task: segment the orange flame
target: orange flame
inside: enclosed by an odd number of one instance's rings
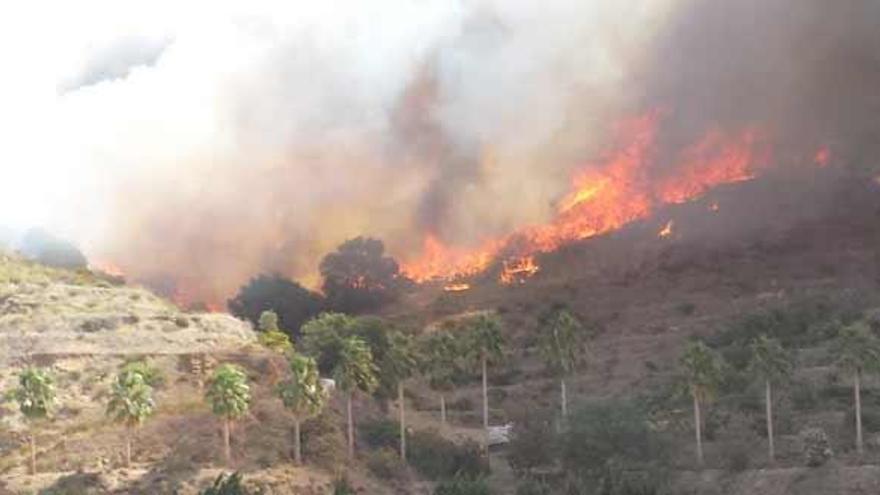
[[[125,273],[121,267],[107,260],[92,260],[89,265],[90,270],[100,272],[113,277],[124,277]]]
[[[821,167],[825,167],[830,163],[831,155],[831,150],[826,146],[822,146],[816,153],[814,157],[814,161]]]
[[[507,284],[518,283],[524,283],[526,279],[532,276],[539,271],[539,267],[532,256],[512,259],[504,261],[502,270],[499,279],[503,283]]]
[[[658,233],[658,237],[663,238],[669,237],[672,234],[673,230],[674,222],[670,219],[665,225]]]
[[[648,217],[658,205],[685,202],[699,197],[714,186],[752,179],[769,161],[769,153],[755,129],[745,129],[738,133],[727,133],[720,130],[710,130],[694,143],[685,147],[670,163],[658,168],[657,130],[660,112],[650,113],[624,121],[616,126],[616,146],[597,163],[589,163],[573,176],[571,190],[557,202],[555,216],[545,224],[526,226],[504,237],[486,240],[474,249],[445,246],[435,235],[427,235],[420,257],[402,263],[403,273],[417,281],[436,279],[452,279],[481,272],[502,255],[525,258],[537,253],[551,251],[566,243],[606,233],[633,221]],[[656,178],[657,170],[668,171]]]
[[[451,283],[453,284],[448,284],[443,287],[443,290],[447,292],[458,292],[465,291],[470,289],[470,284],[464,283]]]

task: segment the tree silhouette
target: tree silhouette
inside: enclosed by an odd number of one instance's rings
[[[292,354],[289,358],[290,377],[276,386],[276,392],[282,401],[285,407],[292,415],[294,422],[294,456],[296,464],[302,464],[300,422],[319,413],[325,402],[325,395],[320,383],[317,365],[313,358],[298,354]]]
[[[872,334],[871,330],[865,322],[859,321],[844,328],[840,331],[836,340],[834,350],[838,360],[837,364],[843,371],[852,374],[854,395],[856,424],[856,444],[858,455],[863,454],[863,439],[861,409],[861,377],[866,372],[876,372],[880,366],[880,341]]]
[[[427,335],[420,343],[421,371],[428,379],[429,385],[440,394],[440,408],[441,424],[445,427],[447,420],[445,398],[444,392],[451,389],[453,385],[453,377],[458,367],[458,362],[463,351],[462,347],[457,339],[448,331],[438,331]]]
[[[752,355],[749,367],[753,375],[764,382],[765,388],[765,400],[766,422],[768,441],[768,454],[771,462],[775,462],[775,455],[772,404],[772,385],[788,378],[792,370],[792,362],[790,357],[778,340],[769,338],[765,335],[761,335],[753,341],[751,347]]]
[[[299,335],[300,327],[309,319],[320,313],[324,307],[324,301],[321,295],[305,288],[298,283],[278,274],[262,274],[250,280],[247,284],[240,288],[236,296],[228,301],[227,305],[231,313],[237,317],[249,321],[255,326],[259,326],[259,319],[264,311],[274,311],[278,315],[279,325],[294,341]]]
[[[557,375],[560,381],[561,405],[562,418],[566,418],[568,414],[566,386],[566,377],[571,375],[577,367],[586,361],[587,353],[586,343],[588,335],[579,321],[567,309],[558,309],[542,321],[540,329],[539,346],[548,369]]]
[[[702,466],[704,462],[702,439],[702,427],[701,410],[703,405],[713,398],[719,384],[721,373],[720,361],[706,345],[700,341],[695,340],[688,343],[680,361],[682,369],[685,373],[688,387],[693,401],[698,464]]]
[[[354,457],[354,423],[352,411],[352,403],[355,390],[360,390],[366,393],[372,392],[377,384],[376,369],[370,349],[360,337],[350,336],[341,339],[338,359],[333,372],[333,376],[339,389],[346,395],[347,405],[347,434],[349,459]]]
[[[231,464],[231,454],[230,435],[231,425],[233,421],[242,417],[248,412],[251,398],[247,375],[240,367],[232,364],[225,364],[217,368],[212,377],[206,396],[214,414],[222,418],[223,422],[224,457],[227,464]]]
[[[124,369],[116,377],[111,387],[110,399],[107,406],[107,414],[113,418],[116,422],[124,424],[126,428],[125,447],[125,467],[131,466],[133,430],[142,424],[147,418],[153,414],[155,407],[152,388],[140,372]]]
[[[468,349],[471,359],[480,365],[482,380],[482,404],[483,426],[487,431],[489,424],[487,370],[488,364],[495,362],[501,358],[504,341],[501,331],[501,319],[494,313],[483,313],[467,321],[468,335]]]
[[[30,451],[30,474],[36,474],[36,428],[37,424],[49,418],[55,402],[55,391],[52,377],[46,370],[37,368],[27,368],[18,375],[18,387],[11,393],[19,405],[19,409],[30,425],[29,441]]]
[[[357,313],[376,308],[393,299],[397,296],[401,281],[398,264],[394,259],[384,255],[384,244],[380,240],[363,237],[356,237],[341,244],[336,251],[324,256],[319,267],[323,280],[322,288],[330,306],[333,310],[351,313]]]

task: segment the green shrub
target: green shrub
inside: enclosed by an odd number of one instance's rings
[[[819,398],[814,388],[808,383],[799,382],[794,384],[791,389],[791,396],[793,408],[799,411],[814,411],[819,404]]]
[[[360,436],[368,446],[375,449],[384,448],[394,448],[398,446],[400,433],[399,428],[399,423],[395,421],[387,419],[380,419],[376,420],[369,420],[363,421],[358,425],[358,429]]]
[[[471,479],[476,478],[489,471],[486,461],[481,454],[479,445],[474,442],[470,442],[460,445],[446,439],[433,431],[420,431],[412,433],[409,437],[409,452],[408,459],[411,466],[427,479],[434,480],[456,476]]]
[[[516,495],[551,495],[554,493],[551,489],[550,485],[533,479],[528,479],[519,484],[516,491]]]
[[[347,455],[344,435],[334,415],[325,413],[306,420],[302,426],[302,443],[303,457],[320,466],[331,468],[336,466],[345,461]]]
[[[200,492],[200,495],[260,495],[264,493],[263,489],[256,490],[252,490],[243,485],[241,474],[237,472],[230,474],[220,474],[215,480],[212,486]]]
[[[366,462],[368,468],[377,478],[385,480],[398,479],[402,478],[405,473],[405,466],[401,460],[398,453],[392,449],[385,448],[369,453]]]
[[[507,447],[507,460],[514,472],[521,476],[527,476],[536,468],[555,465],[558,454],[558,438],[554,426],[554,415],[547,411],[527,411],[523,416],[515,419],[510,441]]]
[[[827,434],[820,428],[808,428],[801,432],[802,450],[806,465],[810,467],[817,467],[822,465],[832,457],[833,453],[831,449]]]
[[[333,484],[333,495],[355,495],[356,491],[349,480],[347,475],[344,472],[335,478]]]
[[[593,485],[617,472],[644,473],[662,468],[656,464],[665,458],[663,441],[650,428],[647,415],[641,407],[629,402],[607,401],[609,402],[588,403],[576,409],[568,420],[568,427],[561,437],[561,457],[563,465],[570,474],[586,486]]]
[[[687,302],[684,302],[677,304],[676,309],[681,315],[689,316],[695,313],[696,307],[695,303]]]
[[[457,476],[451,479],[444,480],[437,484],[434,491],[434,495],[488,495],[491,493],[487,484],[483,478],[471,479],[465,477]]]

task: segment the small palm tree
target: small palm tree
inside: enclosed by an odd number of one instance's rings
[[[227,464],[231,463],[231,452],[230,435],[231,425],[233,421],[242,417],[248,412],[251,398],[247,375],[240,367],[232,364],[225,364],[217,368],[213,375],[206,396],[214,414],[223,419],[224,456]]]
[[[117,422],[124,424],[126,428],[125,449],[125,467],[131,466],[132,439],[135,428],[141,425],[154,413],[155,407],[152,388],[140,372],[129,370],[123,370],[116,377],[111,387],[110,399],[107,406],[107,414]]]
[[[564,420],[567,416],[568,411],[567,404],[566,377],[571,375],[577,367],[586,361],[587,352],[586,343],[588,337],[581,323],[567,309],[559,309],[551,314],[543,323],[540,328],[539,345],[547,367],[559,377],[561,397],[561,412]]]
[[[415,348],[412,339],[408,336],[399,332],[393,332],[389,338],[389,347],[384,356],[382,370],[390,376],[388,377],[396,383],[398,401],[400,436],[399,446],[401,459],[406,462],[406,423],[405,416],[404,383],[406,379],[410,378],[417,368],[418,362]]]
[[[333,375],[339,389],[346,394],[347,404],[347,429],[348,451],[349,458],[354,458],[354,424],[352,410],[353,395],[356,389],[366,393],[372,392],[378,384],[377,374],[377,368],[373,361],[372,354],[369,347],[361,338],[353,336],[341,338],[338,353],[338,358],[333,371]]]
[[[781,382],[790,376],[792,369],[792,361],[789,355],[776,339],[769,338],[764,334],[753,341],[751,348],[752,355],[749,367],[753,375],[764,382],[765,388],[765,400],[766,422],[768,441],[768,454],[771,462],[775,462],[775,455],[772,408],[772,384]]]
[[[701,341],[695,340],[688,343],[680,361],[683,370],[686,376],[686,380],[693,403],[697,449],[697,458],[699,465],[703,466],[704,460],[702,441],[702,427],[701,410],[703,405],[713,398],[719,384],[721,375],[721,364],[719,358]]]
[[[290,375],[288,379],[278,384],[276,388],[276,392],[287,409],[292,414],[294,422],[294,455],[296,464],[302,464],[301,441],[301,433],[300,429],[302,421],[319,413],[324,405],[326,397],[319,381],[319,375],[316,362],[313,358],[293,353],[289,358]]]
[[[266,347],[276,352],[283,354],[293,350],[293,346],[287,334],[280,329],[278,325],[278,315],[273,311],[269,310],[261,313],[258,326],[260,331],[259,338],[260,343]]]
[[[837,338],[835,348],[835,353],[838,359],[838,365],[844,372],[852,373],[853,379],[856,425],[856,447],[859,455],[863,454],[863,441],[860,392],[862,375],[866,372],[876,372],[880,367],[880,341],[874,336],[866,323],[860,321],[842,329]]]
[[[427,377],[430,387],[439,392],[441,425],[446,426],[447,420],[445,397],[444,393],[453,387],[453,376],[458,368],[458,362],[461,356],[462,348],[459,341],[448,331],[440,331],[429,334],[420,344],[420,358],[421,372]]]
[[[469,334],[468,342],[471,359],[479,362],[482,378],[482,404],[483,426],[487,431],[489,424],[488,403],[487,367],[490,362],[494,362],[500,359],[503,353],[504,340],[501,331],[501,319],[494,313],[482,313],[469,321]]]
[[[46,370],[37,368],[27,368],[20,373],[18,378],[19,386],[11,393],[19,406],[19,410],[30,424],[29,444],[30,448],[30,474],[36,474],[36,428],[37,424],[49,418],[55,402],[55,393],[53,380],[51,376]]]

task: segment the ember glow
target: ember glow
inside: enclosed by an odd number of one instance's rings
[[[663,238],[669,237],[672,233],[673,232],[674,222],[670,220],[670,221],[666,223],[664,227],[658,232],[658,237]]]
[[[496,259],[503,258],[501,282],[522,281],[521,274],[533,274],[538,270],[532,255],[553,250],[567,243],[603,234],[619,228],[633,221],[648,217],[660,205],[686,202],[700,197],[716,185],[750,180],[769,164],[770,152],[758,129],[750,128],[731,133],[715,129],[708,131],[696,142],[683,148],[673,159],[674,163],[663,163],[658,152],[657,138],[662,112],[653,111],[640,116],[622,121],[616,127],[614,144],[597,162],[585,164],[572,178],[570,191],[558,201],[555,216],[544,224],[527,226],[501,238],[488,240],[473,250],[445,245],[435,236],[426,237],[421,256],[403,264],[403,272],[415,280],[450,279],[474,274],[484,270]],[[662,177],[653,177],[659,171],[667,171]]]

